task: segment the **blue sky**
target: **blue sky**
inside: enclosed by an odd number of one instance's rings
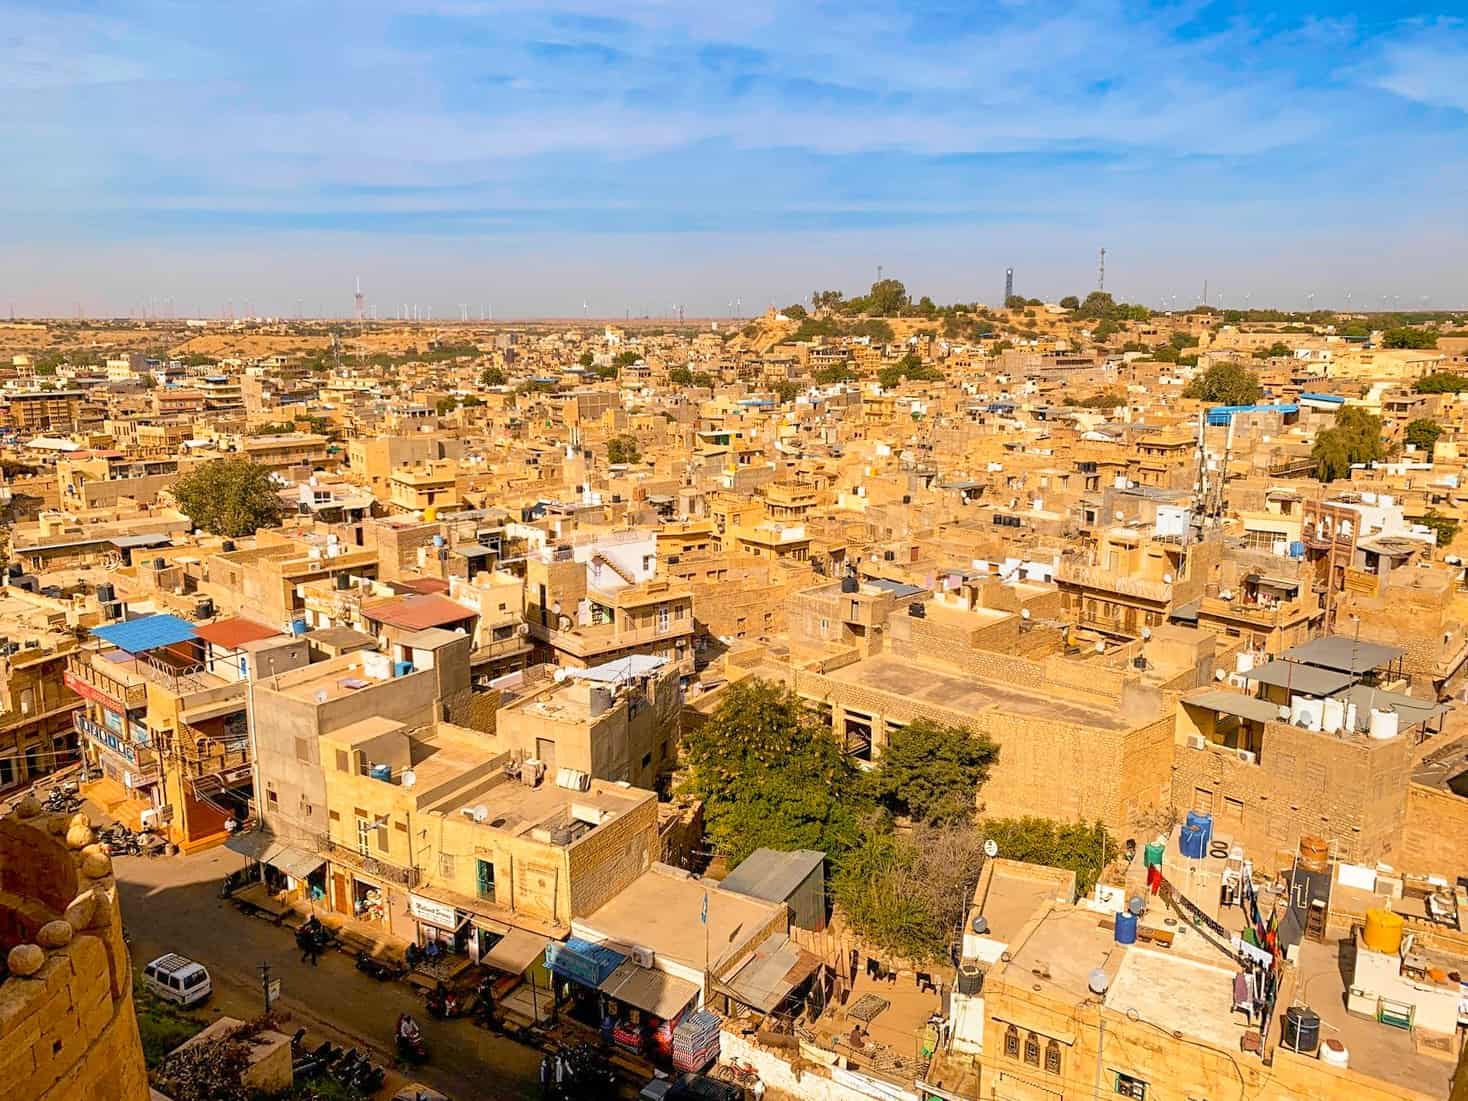
[[[347,312],[355,275],[382,317],[413,301],[442,317],[485,308],[505,316],[646,313],[724,314],[738,297],[745,313],[831,285],[858,291],[884,270],[939,300],[996,300],[1009,264],[1023,293],[1052,298],[1094,286],[1096,249],[1108,248],[1107,289],[1148,304],[1196,302],[1207,279],[1214,302],[1264,304],[1468,304],[1468,21],[1446,6],[1067,3],[702,3],[626,0],[621,4],[379,0],[223,4],[176,0],[0,0],[0,257],[0,305],[24,313],[124,313],[171,300],[176,312]]]

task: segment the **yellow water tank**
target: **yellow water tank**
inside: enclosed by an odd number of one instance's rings
[[[1386,909],[1374,908],[1367,910],[1363,939],[1366,946],[1375,951],[1387,954],[1395,954],[1399,952],[1403,936],[1404,922],[1401,915]]]
[[[438,510],[434,507],[429,507],[424,509],[423,514],[423,518],[425,522],[434,522],[437,520]]]

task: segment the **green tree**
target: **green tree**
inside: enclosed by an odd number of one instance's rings
[[[634,464],[640,461],[640,448],[635,437],[625,434],[610,437],[607,444],[607,453],[608,461],[613,464]]]
[[[1026,304],[1025,298],[1021,295],[1009,295],[1005,300],[1004,305],[1006,309],[1015,310],[1024,308]]]
[[[1390,329],[1383,333],[1382,346],[1389,349],[1431,349],[1437,347],[1437,333],[1419,328],[1403,326]]]
[[[892,365],[879,368],[878,375],[878,381],[883,389],[891,389],[896,386],[902,381],[903,373],[900,367]]]
[[[495,387],[504,385],[507,380],[505,373],[500,367],[490,365],[483,369],[480,376],[480,384],[486,387]]]
[[[988,738],[962,727],[941,724],[921,717],[892,733],[876,768],[867,775],[869,791],[875,801],[894,815],[933,826],[971,822],[975,814],[976,795],[998,757],[998,747]]]
[[[775,383],[773,389],[779,401],[783,404],[788,404],[794,401],[801,391],[799,384],[793,380],[784,379]]]
[[[217,535],[236,538],[255,534],[258,530],[275,526],[281,519],[283,507],[274,482],[266,468],[244,459],[223,458],[211,461],[184,474],[174,483],[173,492],[180,509],[189,516],[196,527]]]
[[[682,738],[688,770],[687,789],[704,800],[706,827],[714,848],[734,865],[760,846],[786,850],[802,848],[824,851],[836,864],[860,839],[862,814],[856,772],[828,726],[815,720],[790,689],[754,678],[731,685],[709,719]]]
[[[880,317],[899,316],[907,306],[910,300],[904,284],[897,279],[886,278],[873,283],[867,298],[867,312]]]
[[[1191,380],[1184,389],[1183,396],[1208,402],[1226,405],[1249,405],[1258,401],[1263,393],[1257,375],[1236,363],[1224,362],[1211,365],[1205,372]]]
[[[713,389],[715,382],[713,375],[706,371],[693,372],[692,379],[692,385],[700,388]]]
[[[584,368],[590,368],[594,362],[594,356],[592,352],[588,350],[583,352],[578,359],[578,364]]]
[[[814,380],[821,385],[827,385],[839,382],[852,381],[857,377],[847,362],[818,369],[814,374]]]
[[[961,927],[983,859],[983,834],[971,825],[945,828],[919,827],[909,834],[894,834],[883,819],[867,818],[860,843],[841,862],[832,879],[832,893],[845,918],[864,939],[896,955],[919,963],[947,959],[950,945],[961,933]]]
[[[1430,456],[1438,439],[1443,433],[1444,429],[1436,422],[1428,418],[1418,418],[1409,423],[1406,427],[1404,435],[1405,442]]]
[[[641,358],[638,352],[631,349],[627,349],[617,354],[613,360],[613,365],[620,369],[635,364]]]
[[[1077,296],[1071,295],[1060,298],[1059,304],[1061,308],[1068,310],[1075,310],[1079,308],[1080,302]]]
[[[1109,317],[1099,321],[1092,329],[1093,338],[1098,342],[1104,343],[1120,331],[1120,325]]]
[[[1427,374],[1415,382],[1414,389],[1420,393],[1460,393],[1468,391],[1468,376],[1448,371]]]
[[[681,365],[670,368],[668,373],[669,383],[675,386],[684,387],[693,386],[693,373],[689,367]]]
[[[593,374],[599,379],[608,380],[617,378],[619,374],[619,368],[613,364],[595,366],[591,369]]]
[[[1435,532],[1437,546],[1444,548],[1452,544],[1459,529],[1459,522],[1452,518],[1441,514],[1434,509],[1428,511],[1419,522]]]
[[[998,858],[1021,861],[1070,870],[1076,873],[1078,893],[1088,894],[1107,864],[1119,850],[1102,823],[1061,823],[1035,817],[985,819],[979,828],[998,845]]]
[[[1253,354],[1253,358],[1262,360],[1272,358],[1289,357],[1294,353],[1289,345],[1280,341],[1276,341],[1268,347],[1255,350]]]
[[[797,321],[804,321],[808,316],[808,312],[804,306],[798,303],[794,303],[784,308],[781,312],[788,318]]]
[[[1381,420],[1358,406],[1344,406],[1337,412],[1334,426],[1318,433],[1312,448],[1312,459],[1316,465],[1316,477],[1322,481],[1331,481],[1347,476],[1351,465],[1378,461],[1385,457],[1385,449],[1381,434]]]
[[[811,296],[811,301],[814,309],[818,311],[839,309],[844,300],[844,294],[838,290],[814,291]]]

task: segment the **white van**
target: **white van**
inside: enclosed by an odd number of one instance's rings
[[[167,954],[147,964],[143,971],[144,987],[157,996],[186,1007],[204,1001],[212,991],[212,982],[206,969],[200,964],[176,954]]]

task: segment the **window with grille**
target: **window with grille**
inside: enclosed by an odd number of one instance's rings
[[[455,875],[455,859],[454,854],[445,853],[441,853],[439,858],[440,870],[440,875],[443,879],[452,880]]]
[[[1146,1101],[1148,1083],[1128,1074],[1120,1072],[1114,1072],[1114,1091],[1117,1095],[1133,1099],[1133,1101]]]
[[[1058,1075],[1061,1073],[1061,1053],[1059,1043],[1052,1039],[1047,1043],[1045,1054],[1045,1069],[1047,1073]]]
[[[1024,1060],[1027,1064],[1039,1067],[1040,1063],[1040,1046],[1038,1037],[1034,1033],[1030,1033],[1026,1036],[1024,1051]]]
[[[1004,1039],[1004,1049],[1006,1057],[1016,1059],[1019,1057],[1019,1039],[1018,1032],[1015,1026],[1010,1025],[1006,1031]]]

